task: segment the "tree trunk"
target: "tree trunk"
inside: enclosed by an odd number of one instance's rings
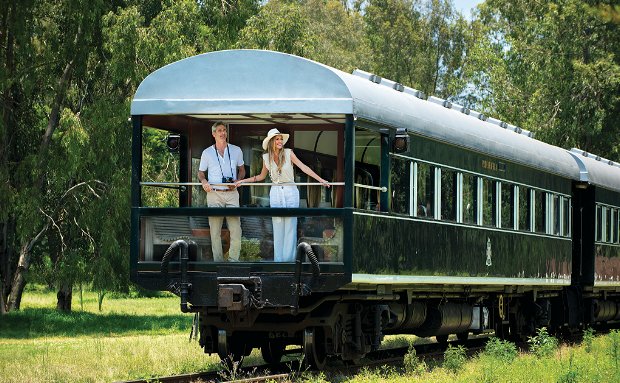
[[[8,300],[7,311],[19,310],[22,296],[26,281],[26,274],[29,268],[31,255],[30,253],[34,245],[48,229],[50,224],[48,222],[40,232],[30,241],[21,246],[18,263],[11,286],[9,298]]]
[[[7,277],[8,269],[7,271],[8,259],[8,247],[6,244],[7,235],[6,237],[7,227],[7,223],[0,223],[0,288],[0,315],[1,315],[6,313],[5,298],[5,281]]]
[[[65,312],[71,312],[72,294],[72,284],[67,282],[63,282],[60,287],[59,291],[57,293],[57,310]]]
[[[17,268],[12,282],[11,287],[7,308],[8,311],[19,310],[22,296],[26,281],[25,274],[29,268],[30,260],[30,250],[27,243],[20,250],[20,254]]]
[[[3,284],[0,280],[0,315],[2,315],[6,313],[6,308],[4,296],[5,295],[4,286],[4,282]],[[0,274],[0,278],[2,277]]]
[[[106,296],[106,291],[104,290],[99,290],[98,295],[98,308],[101,313],[102,309],[102,305],[105,294]]]

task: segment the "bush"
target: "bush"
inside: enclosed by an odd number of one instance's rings
[[[566,372],[561,373],[557,381],[559,383],[577,383],[579,380],[579,374],[574,365],[574,355],[572,351],[571,351],[569,359],[569,364]]]
[[[465,364],[466,360],[466,349],[462,346],[453,347],[449,345],[444,355],[443,367],[456,374],[460,368]]]
[[[419,358],[413,344],[410,344],[409,347],[408,352],[405,354],[403,363],[405,368],[406,373],[411,374],[420,374],[426,371],[426,363]]]
[[[257,239],[242,239],[241,243],[240,258],[241,260],[250,262],[255,261],[259,261],[261,258],[260,241]]]
[[[618,372],[620,359],[620,333],[618,330],[614,330],[609,333],[609,339],[610,347],[608,351],[609,356],[610,356],[615,367],[616,372]]]
[[[549,335],[546,328],[543,327],[538,330],[536,336],[529,337],[528,341],[531,350],[534,354],[540,358],[550,356],[555,352],[558,346],[558,342],[557,339]]]
[[[587,353],[591,353],[593,345],[594,335],[595,331],[592,328],[588,327],[588,328],[584,330],[583,337],[583,342],[585,346],[585,350]]]
[[[511,363],[516,357],[518,353],[515,344],[509,341],[502,340],[498,338],[491,338],[486,344],[484,353],[489,356],[497,360],[501,361],[505,363]]]

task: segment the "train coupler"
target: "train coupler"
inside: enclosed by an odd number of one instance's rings
[[[242,284],[222,284],[218,286],[218,308],[227,310],[228,311],[243,311],[249,309],[251,292]]]

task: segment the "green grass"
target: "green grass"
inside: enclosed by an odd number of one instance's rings
[[[218,355],[205,355],[196,341],[188,341],[193,315],[180,313],[178,297],[167,295],[155,298],[106,297],[102,312],[98,311],[96,293],[84,292],[82,305],[79,299],[79,292],[74,292],[73,312],[68,314],[55,311],[55,293],[41,288],[29,288],[24,295],[21,310],[0,317],[0,382],[104,382],[145,378],[216,369],[220,367]],[[547,382],[551,383],[592,382],[620,382],[620,333],[615,332],[604,336],[588,335],[583,345],[572,347],[561,346],[538,354],[517,354],[510,344],[499,342],[489,345],[486,351],[458,363],[458,368],[444,361],[421,361],[413,353],[403,368],[383,367],[366,369],[354,376],[327,377],[323,374],[303,373],[299,381],[321,383],[331,381],[358,383],[383,382],[447,382],[518,383]],[[386,343],[392,346],[411,343],[411,337],[393,336],[386,339]],[[259,352],[255,350],[247,360],[248,365],[260,361]]]
[[[74,292],[73,313],[61,313],[55,310],[55,293],[41,288],[29,289],[24,293],[21,310],[0,317],[0,382],[108,382],[214,369],[219,367],[219,357],[206,355],[195,341],[189,342],[189,334],[193,315],[180,313],[179,298],[171,295],[157,298],[141,298],[111,297],[104,300],[102,312],[98,312],[97,297],[95,293],[85,292],[83,296],[83,311],[78,292]]]
[[[55,309],[55,294],[47,291],[34,290],[25,292],[22,304],[22,309],[4,316],[0,322],[0,339],[28,339],[42,337],[116,336],[123,336],[143,334],[155,335],[160,334],[172,334],[185,332],[190,328],[193,316],[189,314],[182,314],[179,309],[179,298],[172,295],[158,298],[108,298],[104,299],[102,311],[98,312],[98,307],[96,294],[89,292],[84,293],[83,308],[74,294],[73,311],[70,313],[62,313]]]

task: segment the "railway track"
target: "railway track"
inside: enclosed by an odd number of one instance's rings
[[[156,381],[163,383],[186,383],[209,382],[223,383],[228,382],[285,382],[293,380],[296,376],[306,372],[314,372],[303,366],[301,349],[293,349],[286,352],[292,356],[299,354],[298,358],[276,364],[267,365],[267,364],[242,367],[233,371],[223,368],[219,370],[200,372],[170,376],[153,377],[140,380],[120,381],[116,383],[147,383]],[[329,363],[323,371],[328,375],[336,376],[351,375],[355,374],[364,368],[388,365],[397,367],[402,365],[404,356],[408,351],[408,347],[395,347],[378,350],[370,353],[363,359],[356,363],[351,362],[335,361]],[[454,341],[446,343],[427,342],[414,345],[418,357],[425,359],[441,359],[448,345],[461,345],[467,348],[467,353],[471,355],[483,349],[488,336],[479,336],[465,341]]]

